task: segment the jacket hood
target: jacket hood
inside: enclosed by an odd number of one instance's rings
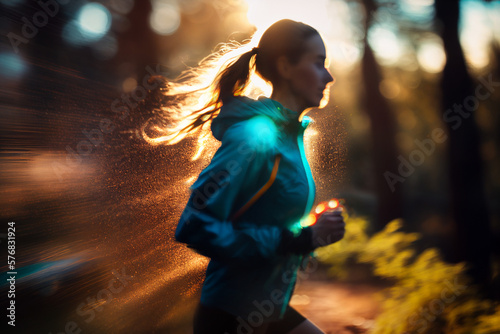
[[[211,126],[211,130],[214,136],[217,140],[221,141],[224,134],[229,127],[236,123],[253,117],[259,115],[264,115],[269,117],[275,122],[277,126],[298,126],[302,123],[299,122],[297,113],[285,108],[278,102],[266,97],[261,97],[257,100],[252,99],[244,96],[237,96],[224,102],[217,117],[213,119]]]

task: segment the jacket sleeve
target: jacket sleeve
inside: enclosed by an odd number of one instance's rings
[[[234,208],[235,200],[248,185],[256,180],[258,175],[265,170],[269,170],[266,165],[274,160],[274,146],[277,134],[273,122],[258,116],[253,119],[237,123],[230,127],[225,133],[220,147],[212,159],[211,163],[200,175],[196,181],[191,187],[192,192],[178,224],[175,235],[176,240],[184,243],[204,255],[220,261],[231,262],[257,262],[271,260],[277,256],[291,252],[295,252],[297,242],[290,242],[289,231],[275,226],[262,226],[243,221],[234,223],[229,220],[231,213],[240,208]],[[282,238],[285,234],[289,238]]]

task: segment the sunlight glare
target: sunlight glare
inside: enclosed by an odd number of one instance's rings
[[[331,64],[337,68],[343,69],[353,65],[359,60],[361,53],[357,41],[356,33],[352,28],[349,6],[344,1],[318,0],[310,0],[306,6],[303,1],[293,0],[276,0],[272,1],[264,0],[247,0],[248,8],[247,16],[249,23],[255,26],[257,30],[254,36],[254,41],[258,41],[265,30],[276,21],[286,18],[305,23],[311,25],[319,31],[326,45],[328,57],[331,58]]]
[[[328,15],[328,0],[318,0],[310,1],[308,5],[304,7],[304,2],[295,0],[288,1],[284,0],[279,1],[257,0],[248,1],[249,6],[247,16],[249,21],[260,30],[264,30],[275,22],[285,18],[305,23],[313,26],[320,31],[327,31],[330,27],[332,17]]]

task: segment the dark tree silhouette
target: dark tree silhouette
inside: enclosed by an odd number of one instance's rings
[[[157,41],[155,35],[151,30],[149,23],[149,17],[152,10],[152,6],[150,1],[137,1],[127,17],[130,23],[130,27],[125,31],[118,35],[118,42],[120,51],[113,60],[114,66],[119,65],[125,62],[131,64],[129,71],[129,75],[136,75],[140,79],[146,72],[146,67],[150,66],[154,67],[158,62],[158,50]]]
[[[388,102],[381,94],[379,90],[379,84],[382,79],[378,63],[377,63],[372,50],[367,40],[368,31],[370,26],[372,16],[367,14],[365,25],[364,52],[362,60],[362,71],[364,94],[364,108],[371,122],[372,149],[373,155],[374,171],[376,191],[378,203],[374,229],[381,230],[389,221],[402,217],[401,202],[401,187],[395,187],[393,192],[390,188],[384,176],[387,171],[394,171],[398,169],[398,151],[395,140],[396,126],[394,115]],[[375,12],[377,8],[374,0],[363,1],[367,13],[371,13]]]
[[[469,273],[477,283],[487,285],[490,279],[491,272],[490,263],[490,235],[489,217],[483,187],[482,162],[479,150],[480,138],[473,112],[469,117],[461,117],[461,123],[457,127],[458,122],[448,122],[449,168],[451,199],[451,211],[457,230],[455,257],[450,260],[459,261],[466,261],[469,266]],[[465,60],[459,38],[458,26],[459,18],[459,2],[455,0],[436,0],[435,5],[438,28],[442,37],[447,60],[443,72],[441,82],[443,116],[450,109],[464,104],[467,97],[475,95],[473,82],[467,71]]]

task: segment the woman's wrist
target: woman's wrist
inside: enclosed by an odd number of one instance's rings
[[[289,253],[298,254],[306,254],[312,251],[316,248],[313,244],[312,230],[311,227],[302,228],[300,234],[296,236],[290,230],[286,229],[282,229],[280,244],[279,244],[277,252],[284,255]]]

